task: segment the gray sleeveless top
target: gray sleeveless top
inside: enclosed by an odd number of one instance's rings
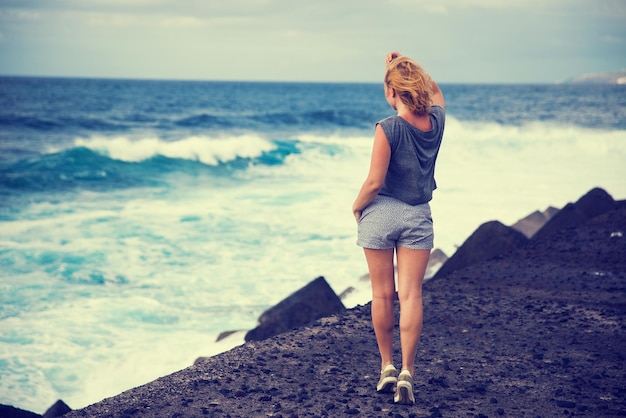
[[[378,122],[385,133],[391,148],[391,156],[388,170],[384,184],[378,195],[389,196],[413,205],[429,202],[432,198],[432,191],[437,188],[434,176],[435,164],[443,136],[445,121],[445,110],[439,106],[432,106],[430,110],[432,129],[428,131],[422,131],[414,127],[403,119],[397,116],[392,116]]]

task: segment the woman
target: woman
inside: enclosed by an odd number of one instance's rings
[[[433,229],[429,203],[436,185],[434,177],[435,163],[443,135],[445,119],[445,102],[440,88],[415,61],[396,52],[387,55],[384,82],[385,99],[398,114],[377,122],[369,172],[353,205],[353,212],[358,224],[358,245],[363,247],[368,266],[372,288],[372,319],[381,358],[381,375],[376,389],[380,392],[395,392],[394,402],[404,404],[414,404],[413,384],[414,364],[423,321],[422,284],[433,243]],[[400,305],[400,339],[402,355],[402,366],[399,376],[393,362],[394,303],[396,290],[394,279],[394,251],[397,261],[398,298]]]

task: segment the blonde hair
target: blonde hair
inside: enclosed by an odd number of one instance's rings
[[[413,113],[419,115],[423,115],[427,114],[431,106],[432,84],[432,80],[419,64],[410,58],[402,56],[392,60],[387,65],[384,80],[388,87],[393,88],[404,105]]]

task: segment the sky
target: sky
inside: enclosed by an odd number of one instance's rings
[[[378,82],[382,77],[385,53],[398,51],[415,59],[440,83],[551,83],[588,73],[611,72],[626,68],[626,0],[0,0],[0,75],[168,79],[278,81]]]

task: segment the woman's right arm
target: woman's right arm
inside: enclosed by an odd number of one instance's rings
[[[372,152],[369,172],[352,207],[353,213],[358,223],[363,210],[378,194],[384,183],[387,173],[391,156],[391,149],[385,133],[379,123],[376,127],[373,148]]]

